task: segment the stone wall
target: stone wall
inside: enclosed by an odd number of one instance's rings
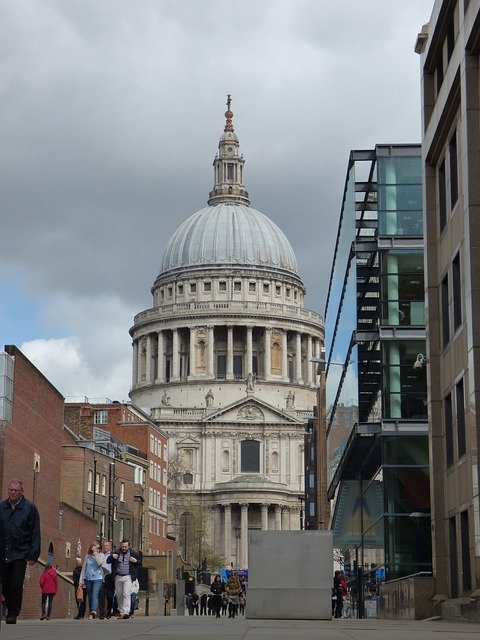
[[[378,611],[378,617],[382,619],[420,620],[434,616],[434,610],[432,602],[432,598],[434,594],[434,578],[430,575],[417,574],[386,582],[380,586],[380,603]]]

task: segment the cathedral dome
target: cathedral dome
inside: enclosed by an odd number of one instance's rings
[[[240,202],[226,201],[202,209],[191,216],[178,228],[171,238],[165,251],[160,276],[190,268],[221,268],[236,267],[275,271],[281,274],[293,276],[298,280],[298,271],[296,258],[288,239],[275,223],[262,213]]]
[[[262,213],[250,207],[249,195],[244,185],[243,178],[244,159],[239,150],[239,141],[233,127],[233,115],[230,96],[228,95],[225,127],[218,146],[218,152],[214,160],[214,186],[209,195],[208,206],[195,213],[176,230],[166,248],[159,276],[162,280],[186,270],[222,269],[229,268],[248,269],[265,272],[266,277],[291,277],[303,288],[298,272],[296,257],[287,238],[275,223]]]

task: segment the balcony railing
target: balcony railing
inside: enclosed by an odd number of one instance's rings
[[[148,309],[136,315],[134,320],[135,324],[167,317],[177,318],[194,314],[206,316],[211,315],[217,315],[223,311],[230,314],[237,314],[248,316],[268,316],[276,315],[287,318],[297,318],[304,321],[309,321],[323,325],[323,319],[321,315],[313,311],[300,307],[277,303],[242,301],[204,301],[202,302],[174,303]]]

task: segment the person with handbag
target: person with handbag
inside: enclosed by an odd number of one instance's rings
[[[82,567],[82,560],[79,556],[76,559],[76,566],[72,573],[73,585],[74,585],[75,599],[77,607],[77,615],[73,618],[76,620],[84,619],[86,607],[86,590],[80,584],[80,578]]]

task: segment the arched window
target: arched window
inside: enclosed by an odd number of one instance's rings
[[[241,472],[249,472],[260,473],[260,442],[253,440],[245,440],[241,442]]]
[[[51,541],[48,548],[47,557],[47,562],[53,566],[54,566],[54,547],[52,542]]]

